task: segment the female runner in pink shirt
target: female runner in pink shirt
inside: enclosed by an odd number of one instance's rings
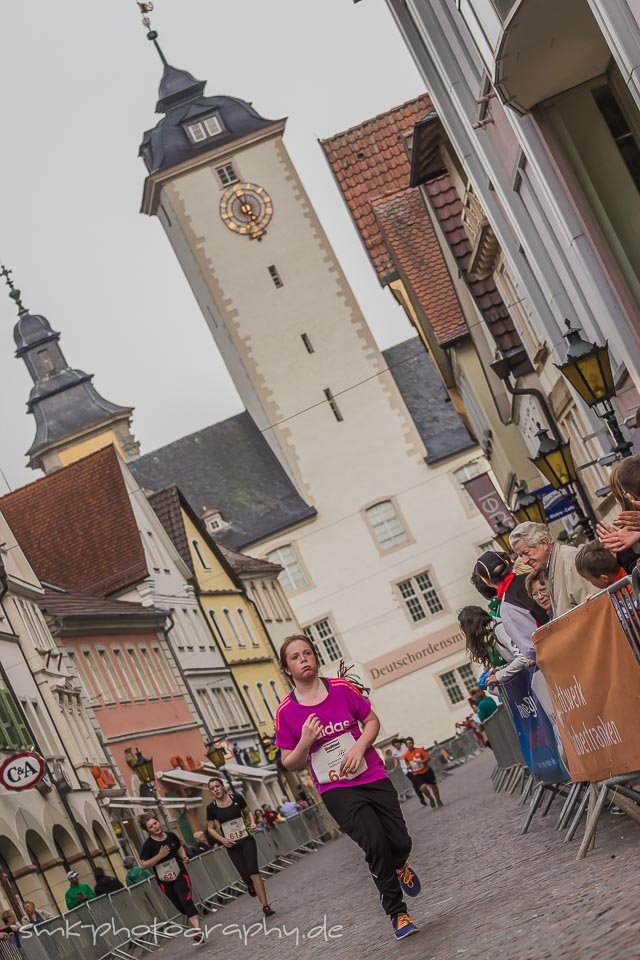
[[[344,675],[337,678],[322,678],[318,675],[319,661],[313,644],[305,635],[286,638],[280,652],[281,667],[294,686],[281,703],[276,714],[276,745],[280,747],[283,765],[290,770],[301,770],[308,766],[324,803],[344,833],[348,834],[362,849],[381,898],[382,907],[390,918],[396,940],[417,932],[417,928],[409,916],[402,894],[412,897],[420,893],[420,880],[407,863],[411,842],[395,789],[387,777],[382,760],[372,745],[379,732],[379,721],[364,693],[369,691]]]

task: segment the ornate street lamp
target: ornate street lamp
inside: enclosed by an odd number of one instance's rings
[[[232,780],[226,768],[226,761],[224,749],[211,741],[206,746],[206,755],[209,760],[216,769],[221,770],[227,781],[230,789],[233,789],[233,785]]]
[[[580,334],[580,329],[571,327],[570,320],[565,320],[567,329],[564,335],[569,345],[564,363],[555,365],[582,399],[606,425],[615,443],[614,451],[622,457],[630,456],[633,445],[624,437],[611,401],[616,393],[607,341],[601,346],[583,339]]]
[[[206,754],[211,763],[218,769],[222,769],[225,764],[225,756],[223,748],[210,743],[206,747]]]
[[[546,524],[546,517],[544,509],[543,500],[542,496],[535,496],[527,491],[527,486],[523,483],[517,483],[516,490],[516,501],[512,512],[517,524],[527,521]]]
[[[139,749],[136,749],[136,756],[134,761],[130,764],[131,768],[135,771],[142,783],[146,785],[151,785],[155,783],[155,773],[152,758],[145,758]]]
[[[539,441],[539,447],[536,456],[530,460],[554,488],[558,490],[566,487],[575,482],[577,475],[569,441],[561,442],[550,437],[547,429],[538,422],[536,436]]]
[[[157,790],[154,767],[152,758],[145,758],[142,754],[139,748],[136,748],[135,757],[127,756],[127,763],[146,788],[145,795],[152,797],[159,811],[165,829],[168,830],[169,826],[165,811],[161,803]]]
[[[538,422],[536,436],[540,442],[536,456],[530,460],[554,488],[561,491],[571,500],[578,519],[578,523],[583,529],[587,537],[592,540],[596,537],[590,521],[580,505],[574,485],[577,480],[577,473],[569,442],[552,439],[546,429]]]
[[[503,520],[497,518],[493,518],[496,522],[496,527],[493,539],[499,544],[501,548],[507,555],[511,555],[513,551],[509,540],[509,536],[513,527],[507,527]]]

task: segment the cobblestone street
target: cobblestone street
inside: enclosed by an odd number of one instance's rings
[[[249,926],[260,919],[255,901],[245,896],[206,918],[210,932],[207,944],[196,951],[203,958],[225,955],[226,960],[238,960],[256,955],[267,960],[322,957],[329,949],[336,960],[382,960],[397,951],[409,960],[448,960],[463,957],[515,960],[545,960],[561,956],[573,960],[614,957],[618,960],[636,960],[640,956],[638,908],[638,828],[628,820],[605,814],[594,851],[582,863],[575,863],[579,840],[565,846],[552,828],[555,808],[546,820],[537,819],[527,837],[517,837],[523,813],[514,797],[494,794],[488,778],[494,761],[488,751],[443,781],[442,793],[446,806],[438,811],[420,808],[414,798],[403,804],[414,842],[413,866],[420,872],[424,891],[411,905],[411,914],[420,927],[420,934],[396,945],[391,936],[390,926],[378,906],[375,891],[358,849],[346,838],[335,841],[267,882],[270,899],[278,914],[267,924],[268,935]],[[194,954],[193,944],[182,942],[167,946],[156,956],[171,960]],[[246,946],[237,928],[244,924],[248,932]]]

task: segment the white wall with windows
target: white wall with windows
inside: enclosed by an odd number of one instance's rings
[[[219,191],[210,189],[217,162],[214,158],[163,185],[161,202],[169,209],[170,223],[162,222],[248,412],[306,502],[318,510],[315,518],[245,548],[247,553],[281,565],[280,583],[299,623],[311,628],[327,657],[336,657],[332,637],[346,660],[362,671],[366,662],[454,623],[456,608],[477,598],[467,579],[476,557],[475,544],[487,536],[487,524],[479,514],[469,517],[449,475],[479,453],[471,449],[433,463],[400,393],[279,135],[268,136],[233,152],[243,178],[265,186],[276,212],[268,225],[269,259],[263,246],[231,233],[217,214]],[[429,666],[374,692],[385,733],[409,726],[422,739],[446,736],[453,731],[449,708]],[[420,625],[412,622],[396,584],[427,573],[438,600],[423,581],[416,594],[426,613]],[[278,623],[271,599],[260,585],[253,599]],[[257,710],[267,711],[258,690],[252,690]],[[284,284],[279,288],[268,273],[272,264]],[[331,635],[320,636],[322,621],[329,621]],[[282,342],[297,350],[295,364]],[[444,607],[432,614],[428,602]],[[215,279],[206,266],[215,262]]]
[[[286,593],[292,595],[309,586],[309,582],[294,546],[287,544],[268,553],[266,558],[272,563],[281,565],[283,569],[279,579]]]

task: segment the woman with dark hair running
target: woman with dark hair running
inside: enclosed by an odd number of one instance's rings
[[[281,750],[282,763],[288,770],[301,770],[309,766],[314,783],[329,811],[343,831],[361,847],[380,896],[382,906],[391,921],[395,938],[399,940],[417,932],[417,928],[409,916],[403,895],[414,897],[420,892],[420,881],[407,862],[411,847],[411,840],[401,811],[397,793],[388,778],[382,760],[372,745],[381,726],[365,694],[369,692],[341,664],[338,679],[320,677],[318,656],[312,642],[303,635],[286,638],[280,652],[280,665],[294,687],[281,703],[276,714],[276,744]]]
[[[212,778],[208,784],[212,799],[206,808],[207,831],[210,836],[225,847],[234,865],[248,889],[249,895],[258,897],[265,917],[273,916],[275,912],[268,903],[264,882],[259,872],[257,844],[255,838],[248,833],[245,817],[249,820],[249,826],[255,829],[255,819],[243,796],[238,793],[228,793],[222,781],[218,778]]]
[[[140,852],[140,866],[144,869],[153,869],[161,890],[180,914],[187,917],[189,923],[196,931],[193,940],[194,946],[203,943],[204,935],[200,928],[200,917],[193,900],[191,881],[186,866],[188,859],[181,840],[176,834],[169,831],[165,832],[161,824],[155,815],[144,815],[140,821],[140,825],[148,834]]]

